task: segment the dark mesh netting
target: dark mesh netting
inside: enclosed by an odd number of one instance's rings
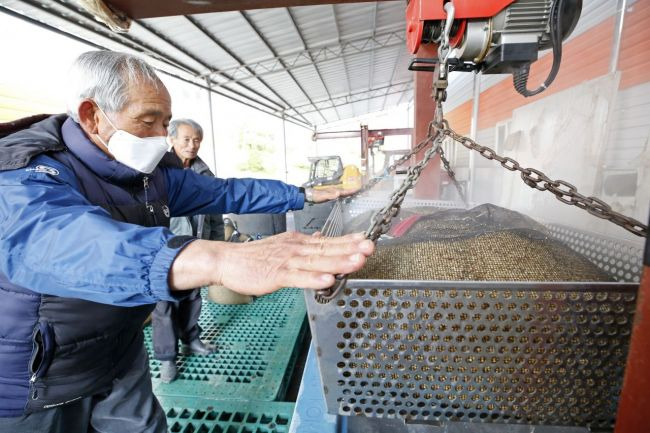
[[[365,267],[350,277],[357,279],[446,280],[525,281],[612,281],[610,276],[584,257],[549,236],[544,226],[525,215],[489,204],[484,204],[468,210],[438,210],[430,208],[411,208],[402,210],[394,220],[390,231],[378,241],[376,253],[370,257]],[[367,212],[346,223],[346,232],[362,231],[367,228],[373,212]]]

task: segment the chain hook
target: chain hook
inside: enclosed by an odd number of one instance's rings
[[[321,290],[316,291],[315,299],[319,303],[326,303],[330,301],[336,297],[345,286],[349,276],[341,274],[342,275],[336,275],[335,282],[332,286],[327,289]]]
[[[435,112],[435,122],[438,127],[440,127],[443,123],[443,115],[442,100],[437,98],[437,102]]]
[[[446,79],[448,71],[447,64],[451,50],[450,43],[450,34],[455,15],[455,7],[452,0],[444,4],[444,9],[447,14],[443,31],[441,37],[441,42],[438,48],[438,53],[439,61],[442,67],[440,69],[440,78],[447,80]]]

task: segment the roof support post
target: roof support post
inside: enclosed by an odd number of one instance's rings
[[[435,111],[435,102],[432,95],[432,80],[433,74],[429,72],[415,72],[414,93],[414,134],[412,142],[412,148],[427,137],[429,123],[434,119]],[[440,158],[437,154],[422,171],[414,191],[415,197],[423,199],[436,199],[439,197],[440,181]],[[437,57],[437,51],[426,45],[423,45],[418,52],[418,57]],[[416,154],[417,161],[420,161],[429,147],[428,146]]]
[[[473,88],[472,111],[470,133],[470,138],[476,141],[477,137],[478,122],[482,75],[478,72],[474,72],[473,79]],[[475,190],[476,174],[476,161],[475,157],[476,152],[470,152],[469,157],[469,167],[467,199],[469,203],[472,203]]]
[[[208,98],[210,122],[211,137],[212,143],[213,168],[213,172],[216,177],[217,175],[217,165],[215,132],[214,125],[213,107],[212,100],[212,86],[210,80],[206,78],[206,84],[208,88],[207,90]],[[284,116],[283,121],[284,123]]]
[[[286,131],[286,126],[285,113],[282,113],[282,120],[283,142],[284,162],[285,182],[288,183],[288,174],[287,153]]]
[[[369,179],[372,178],[372,174],[369,170],[368,141],[369,136],[368,131],[368,125],[361,125],[360,137],[361,139],[361,166],[364,172],[365,179]]]
[[[614,32],[614,36],[612,44],[612,50],[610,58],[610,62],[609,73],[615,73],[618,67],[620,51],[621,42],[624,25],[624,21],[627,4],[627,0],[617,0],[616,11],[617,9],[616,18],[616,22]]]

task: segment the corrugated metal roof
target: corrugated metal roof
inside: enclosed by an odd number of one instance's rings
[[[338,58],[318,64],[318,67],[329,90],[332,95],[340,95],[348,93],[351,91],[347,76],[347,72],[344,63],[343,59]]]
[[[412,73],[406,70],[408,56],[405,49],[405,3],[401,1],[338,4],[213,13],[197,15],[145,19],[134,22],[127,35],[114,35],[77,6],[73,0],[3,0],[3,5],[49,25],[54,25],[91,42],[115,50],[129,49],[143,52],[156,66],[192,82],[205,85],[207,78],[216,90],[266,111],[280,115],[284,113],[298,123],[317,125],[389,107],[399,101],[405,103],[410,99],[411,88],[402,84],[412,79]],[[79,31],[79,24],[91,31]]]
[[[248,11],[250,17],[279,55],[285,55],[302,50],[304,47],[299,38],[297,30],[293,26],[287,8],[277,8],[273,9],[267,9]]]
[[[341,38],[342,39],[353,39],[372,36],[374,28],[373,26],[376,15],[375,9],[378,3],[362,3],[360,4],[338,4],[333,6],[335,11]]]
[[[377,21],[375,25],[375,33],[381,33],[390,31],[401,30],[402,22],[394,20],[396,16],[404,17],[405,11],[404,12],[405,7],[404,2],[382,2],[378,4],[379,11],[378,9]]]
[[[306,6],[146,19],[134,22],[131,31],[125,35],[114,35],[77,6],[73,0],[3,0],[4,6],[99,45],[112,49],[144,52],[155,66],[195,83],[205,85],[206,77],[217,90],[248,104],[277,115],[284,113],[297,123],[317,125],[409,102],[412,98],[412,84],[413,74],[407,68],[410,55],[405,48],[405,5],[403,1],[395,1]],[[585,0],[581,18],[572,38],[614,14],[616,2],[609,0]],[[445,110],[450,111],[472,98],[472,74],[452,73]],[[512,79],[507,75],[482,76],[481,86],[484,90],[504,79]]]
[[[297,7],[290,8],[294,15],[308,47],[313,48],[335,45],[340,42],[340,38],[337,27],[337,22],[335,21],[333,5],[315,5],[317,6]]]
[[[77,6],[73,0],[2,0],[3,5],[27,16],[109,49],[143,53],[154,66],[194,83],[206,85],[206,77],[217,91],[278,116],[284,113],[297,123],[317,125],[392,107],[412,100],[412,85],[413,73],[407,69],[410,55],[405,48],[405,5],[403,1],[337,4],[226,12],[148,19],[134,22],[131,31],[125,35],[114,34]],[[585,0],[581,17],[571,39],[615,14],[616,2],[609,0]],[[472,98],[472,74],[452,73],[445,110],[449,112]],[[481,77],[481,89],[485,90],[504,79],[511,79],[510,75],[489,75]]]

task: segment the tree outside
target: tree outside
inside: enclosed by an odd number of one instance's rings
[[[238,153],[243,156],[243,160],[237,164],[237,168],[243,175],[250,174],[257,176],[262,175],[271,177],[276,175],[277,167],[273,157],[277,153],[275,139],[273,133],[265,132],[260,130],[242,129],[239,134],[239,140],[237,145]]]

